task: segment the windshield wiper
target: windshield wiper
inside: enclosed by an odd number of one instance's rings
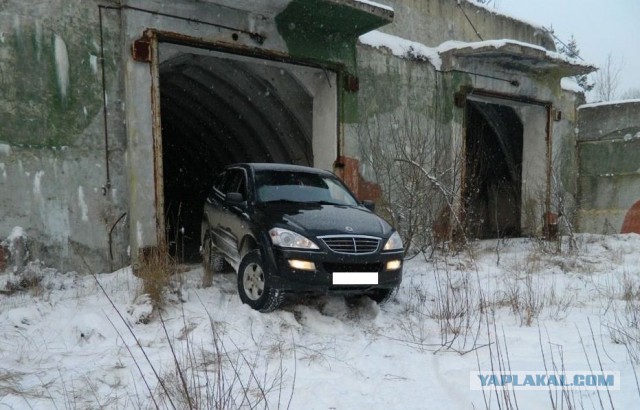
[[[313,201],[313,203],[315,203],[323,205],[327,205],[342,206],[350,206],[347,204],[339,203],[322,200],[320,201]]]
[[[290,203],[294,204],[305,203],[305,202],[296,201],[287,199],[277,199],[275,200],[263,201],[259,202],[263,204],[283,203]]]

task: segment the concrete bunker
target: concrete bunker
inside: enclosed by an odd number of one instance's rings
[[[273,162],[306,165],[332,169],[337,153],[337,109],[336,74],[326,69],[167,43],[159,43],[159,78],[162,157],[162,184],[157,185],[164,204],[165,232],[172,254],[182,260],[191,261],[198,259],[202,207],[216,174],[226,165],[237,162]]]
[[[467,96],[465,107],[465,123],[463,197],[465,228],[469,237],[481,239],[530,235],[540,230],[544,214],[549,209],[549,161],[548,106],[541,102],[524,98],[510,98],[480,94]]]

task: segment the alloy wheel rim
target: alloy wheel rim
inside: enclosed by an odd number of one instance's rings
[[[265,283],[264,278],[264,273],[262,269],[259,265],[255,263],[250,263],[245,269],[243,277],[243,285],[246,296],[250,299],[254,301],[258,300],[262,295],[264,291],[264,287]]]

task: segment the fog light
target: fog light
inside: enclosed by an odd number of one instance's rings
[[[289,266],[294,269],[303,270],[307,270],[311,271],[316,269],[315,266],[314,262],[301,260],[288,260]]]
[[[391,260],[386,263],[386,269],[387,271],[396,270],[400,268],[401,266],[401,260]]]

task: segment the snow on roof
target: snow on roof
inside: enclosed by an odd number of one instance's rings
[[[443,53],[448,51],[468,48],[475,49],[494,47],[492,48],[499,49],[509,45],[517,45],[531,49],[535,49],[545,53],[548,58],[556,60],[560,60],[572,64],[587,67],[591,67],[591,65],[575,58],[572,58],[557,52],[548,50],[541,46],[516,40],[508,39],[501,39],[497,40],[489,40],[474,42],[465,42],[452,40],[444,42],[437,47],[438,53]]]
[[[573,77],[565,77],[561,79],[561,88],[564,90],[579,93],[584,93],[584,91]]]
[[[607,101],[601,102],[584,104],[579,106],[578,109],[587,108],[591,108],[600,106],[611,105],[617,105],[631,103],[640,103],[640,99],[629,99],[625,100]]]
[[[392,7],[378,3],[373,1],[367,0],[355,0],[356,2],[370,5],[376,7],[391,11],[393,12],[394,10]]]
[[[376,48],[385,47],[391,51],[396,56],[401,58],[416,59],[428,61],[438,69],[441,67],[441,60],[438,51],[421,43],[409,40],[396,36],[384,33],[380,31],[374,30],[359,37],[360,43]]]
[[[491,40],[475,42],[466,42],[450,40],[443,43],[435,48],[429,47],[424,44],[374,30],[359,37],[360,43],[377,48],[382,47],[386,47],[395,55],[402,58],[428,60],[438,70],[440,70],[442,61],[440,55],[444,53],[456,50],[469,49],[493,48],[498,49],[511,45],[516,45],[544,52],[547,57],[551,59],[563,61],[573,65],[591,67],[590,65],[578,60],[553,51],[550,51],[541,46],[510,39]]]

